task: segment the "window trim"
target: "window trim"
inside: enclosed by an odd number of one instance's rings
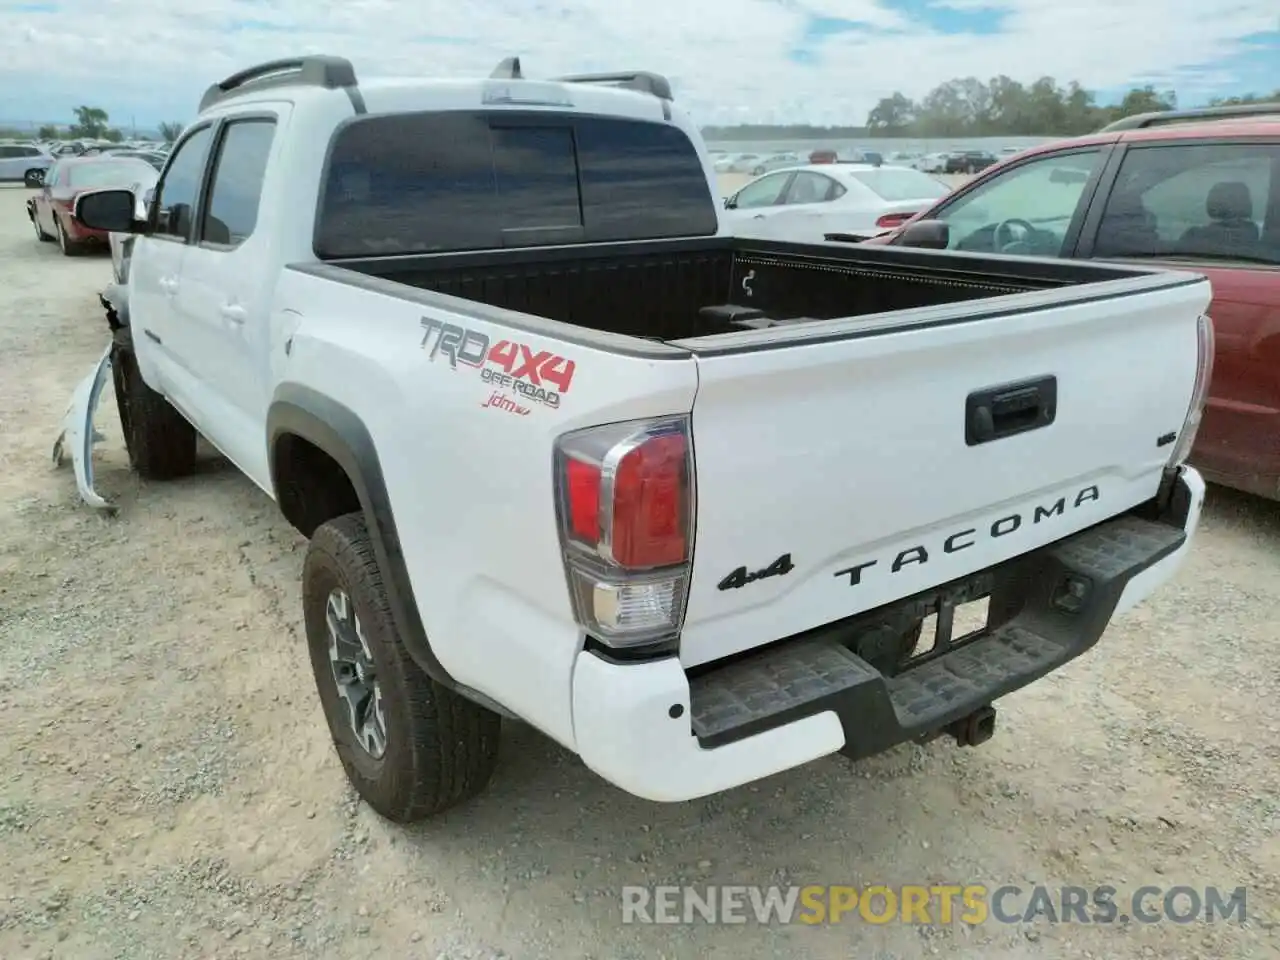
[[[211,130],[211,144],[216,145],[222,117],[193,124],[172,147],[157,180],[153,202],[149,208],[146,234],[149,238],[189,246],[191,242],[207,189],[210,166],[209,160],[212,155],[212,146],[205,158],[203,167],[197,182],[197,192],[193,205],[196,211],[191,228],[184,238],[175,234],[158,232],[158,223],[165,182],[175,159],[183,147],[202,131]]]
[[[1182,137],[1154,140],[1141,140],[1116,144],[1109,162],[1106,180],[1096,187],[1088,215],[1084,221],[1074,256],[1080,259],[1094,259],[1094,252],[1104,213],[1117,186],[1122,165],[1130,151],[1193,146],[1280,146],[1280,137],[1273,135],[1237,135],[1218,137]],[[1276,270],[1278,266],[1256,263],[1238,263],[1218,260],[1204,261],[1207,268],[1227,269]],[[1273,180],[1270,213],[1280,216],[1280,182]],[[1188,266],[1187,260],[1176,261],[1183,270]],[[1097,257],[1102,261],[1109,258]]]
[[[572,111],[549,113],[533,110],[505,110],[480,107],[475,108],[403,111],[352,114],[336,124],[326,144],[312,214],[310,253],[322,262],[359,258],[355,256],[335,257],[322,255],[320,230],[334,152],[344,132],[354,124],[400,116],[421,114],[442,115],[463,115],[482,118],[488,126],[497,120],[499,126],[553,126],[566,123],[573,131],[576,159],[580,157],[578,125],[595,121],[627,122],[647,124],[659,128],[676,130],[685,140],[698,161],[697,169],[703,178],[710,213],[718,226],[715,232],[656,239],[704,239],[718,235],[721,212],[721,202],[712,186],[705,178],[703,159],[694,141],[686,131],[667,122],[614,115]],[[558,228],[521,231],[530,234],[543,234],[536,238],[529,236],[526,242],[500,246],[492,249],[514,249],[567,243],[575,245],[597,242],[616,243],[652,242],[653,238],[597,241],[585,239],[586,227],[581,238],[566,239]],[[581,166],[579,162],[579,189],[585,224],[586,202]],[[379,256],[421,256],[421,252],[408,254],[383,254]],[[484,251],[468,249],[449,253],[475,253]]]
[[[1084,228],[1093,212],[1099,188],[1104,181],[1110,183],[1114,177],[1117,154],[1114,141],[1068,146],[1035,154],[998,168],[989,167],[954,193],[946,197],[922,219],[938,219],[952,206],[987,184],[1011,172],[1041,161],[1094,152],[1099,152],[1099,160],[1083,188],[1075,210],[1064,234],[1063,246],[1056,258],[1067,259],[1079,256],[1077,248]]]
[[[203,234],[210,207],[223,148],[230,128],[238,123],[270,123],[273,129],[269,155],[276,145],[276,136],[279,130],[279,117],[270,111],[254,111],[222,117],[216,122],[217,128],[213,145],[206,163],[206,173],[201,179],[201,197],[191,242],[194,247],[220,253],[231,252],[237,249],[253,236],[253,232],[237,243],[224,244],[204,239]],[[259,211],[265,186],[266,171],[265,167],[263,181],[259,188]],[[254,232],[258,225],[255,219]]]

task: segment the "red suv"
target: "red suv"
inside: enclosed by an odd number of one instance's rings
[[[896,230],[866,242],[1037,256],[1139,260],[1204,274],[1211,279],[1214,295],[1210,310],[1217,346],[1210,396],[1191,460],[1215,483],[1280,500],[1280,103],[1141,115],[1120,120],[1095,134],[1033,148],[996,164]]]

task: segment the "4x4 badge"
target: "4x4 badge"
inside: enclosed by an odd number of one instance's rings
[[[759,580],[771,577],[786,575],[794,569],[791,554],[787,553],[782,555],[766,568],[749,573],[745,566],[740,566],[719,582],[718,589],[722,590],[737,589]]]

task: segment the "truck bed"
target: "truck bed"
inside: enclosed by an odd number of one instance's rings
[[[1151,271],[1083,262],[996,257],[874,246],[834,246],[775,243],[720,237],[689,240],[334,260],[298,268],[342,280],[334,269],[392,283],[372,285],[391,295],[404,285],[600,331],[662,341],[674,341],[798,321],[869,315],[1139,276]]]

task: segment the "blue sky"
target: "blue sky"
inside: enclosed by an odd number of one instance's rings
[[[190,120],[204,86],[246,65],[299,52],[328,52],[350,57],[361,75],[471,75],[487,73],[504,55],[520,54],[530,75],[614,69],[652,69],[671,76],[679,99],[704,123],[771,122],[860,123],[879,98],[897,90],[917,98],[950,77],[1007,74],[1026,83],[1046,73],[1064,83],[1074,79],[1110,98],[1141,82],[1174,89],[1187,105],[1213,96],[1280,89],[1280,2],[1273,0],[917,0],[521,0],[349,0],[339,5],[287,0],[0,0],[0,120],[66,120],[78,103],[104,106],[116,123],[149,126],[161,120]]]

